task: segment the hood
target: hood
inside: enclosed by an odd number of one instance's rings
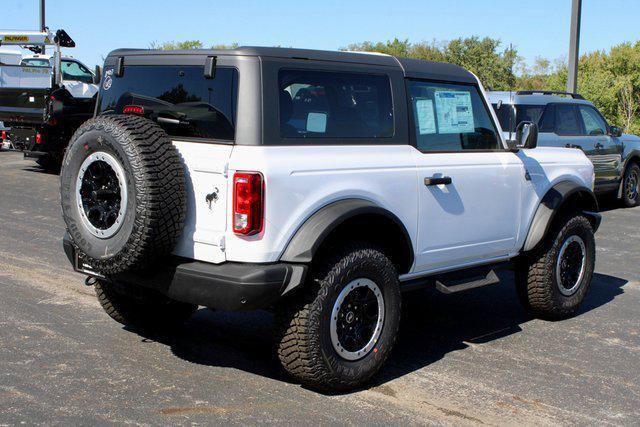
[[[632,134],[623,134],[619,139],[626,145],[633,145],[637,147],[635,148],[640,148],[640,137]]]

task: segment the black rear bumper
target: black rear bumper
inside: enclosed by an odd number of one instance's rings
[[[214,264],[173,257],[171,261],[158,268],[142,273],[125,273],[107,279],[151,288],[175,300],[206,306],[214,309],[228,311],[260,309],[270,306],[282,296],[303,283],[307,267],[301,264],[276,263],[272,264],[257,264],[226,262],[221,264]],[[68,235],[64,236],[63,243],[64,249],[75,270],[90,275],[100,276],[76,265],[75,251]]]

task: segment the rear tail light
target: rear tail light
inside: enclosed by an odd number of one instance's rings
[[[1,138],[3,141],[7,139],[7,135],[6,131],[2,131],[1,134]]]
[[[136,105],[128,105],[123,108],[123,114],[130,114],[143,115],[145,114],[144,107]]]
[[[42,135],[39,133],[37,133],[35,139],[36,144],[41,144],[42,142]]]
[[[263,228],[264,206],[264,183],[262,175],[258,172],[236,172],[233,178],[233,229],[236,234],[247,235],[252,235],[261,232]]]

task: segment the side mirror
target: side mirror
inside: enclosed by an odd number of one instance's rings
[[[515,143],[517,147],[527,149],[532,149],[537,147],[538,137],[538,127],[536,123],[529,121],[524,121],[519,123],[516,129]]]
[[[617,137],[621,137],[623,132],[622,133],[622,129],[616,126],[611,126],[610,128],[610,132],[611,136]]]
[[[95,66],[94,77],[94,84],[100,84],[101,80],[101,67],[98,65]]]

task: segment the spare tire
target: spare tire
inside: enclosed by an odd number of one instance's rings
[[[61,174],[61,201],[64,220],[79,257],[97,271],[109,275],[135,270],[141,270],[171,252],[182,232],[186,209],[185,178],[183,166],[179,154],[165,132],[155,123],[142,117],[125,115],[103,115],[85,122],[73,135],[64,158]]]

